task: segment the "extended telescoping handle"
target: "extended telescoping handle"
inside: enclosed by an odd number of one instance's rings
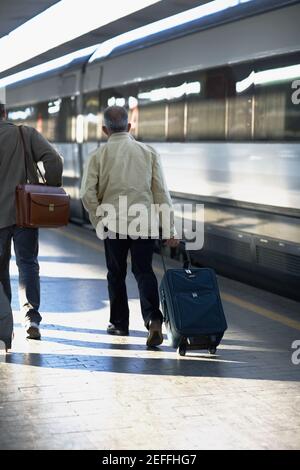
[[[183,266],[183,270],[184,269],[188,270],[191,266],[192,265],[191,260],[190,254],[189,253],[186,249],[186,244],[184,240],[181,240],[180,243],[184,248],[184,254],[185,258]],[[167,272],[164,254],[163,253],[163,240],[160,240],[160,253],[162,261],[163,267],[165,273]]]
[[[160,253],[162,261],[164,272],[165,274],[167,271],[165,262],[165,258],[163,252],[163,240],[160,240],[160,244],[159,242],[160,248]]]
[[[186,248],[186,244],[185,240],[181,240],[180,242],[183,246],[184,248],[184,252],[185,258],[183,268],[185,269],[189,269],[192,265],[190,254],[188,250]]]

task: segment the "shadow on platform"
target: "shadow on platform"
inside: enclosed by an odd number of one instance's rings
[[[270,365],[270,354],[263,352],[254,352],[224,349],[214,357],[203,354],[183,357],[179,357],[174,350],[174,358],[167,358],[159,357],[160,353],[165,352],[165,348],[157,351],[157,358],[98,356],[94,355],[66,354],[12,353],[5,358],[6,364],[15,364],[45,368],[58,369],[83,370],[91,372],[104,372],[111,373],[166,376],[200,377],[233,378],[251,380],[290,381],[300,382],[300,377],[298,371],[290,365],[284,369],[281,365],[275,368]],[[140,346],[119,344],[109,344],[98,343],[98,348],[109,349],[140,349]],[[273,365],[275,361],[274,353],[271,353]],[[253,361],[255,354],[256,362]],[[86,347],[90,347],[87,342]]]

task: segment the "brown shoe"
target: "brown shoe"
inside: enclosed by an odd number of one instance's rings
[[[36,323],[29,320],[27,320],[25,326],[25,330],[27,334],[27,339],[32,339],[39,340],[41,339],[41,335],[39,327],[39,324]]]
[[[149,332],[146,344],[149,347],[153,347],[158,346],[163,343],[162,325],[160,320],[151,320],[149,323]]]

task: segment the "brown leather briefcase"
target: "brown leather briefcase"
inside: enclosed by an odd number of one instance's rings
[[[69,197],[65,192],[63,188],[49,186],[42,184],[33,185],[31,184],[25,184],[23,185],[19,185],[16,190],[16,205],[17,209],[16,214],[16,222],[17,226],[21,227],[40,228],[44,227],[53,228],[67,225],[69,220]]]
[[[16,223],[18,227],[37,228],[52,228],[61,227],[67,225],[69,220],[70,206],[70,198],[62,187],[57,187],[47,186],[43,175],[40,173],[45,184],[30,184],[28,181],[28,168],[29,156],[27,151],[21,126],[19,126],[20,133],[22,140],[24,152],[26,183],[18,185],[16,189]],[[39,171],[37,166],[37,171]]]

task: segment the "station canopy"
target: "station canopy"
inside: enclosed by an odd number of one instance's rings
[[[82,49],[101,43],[121,34],[146,25],[153,22],[210,2],[209,0],[162,0],[152,3],[145,7],[90,31],[71,40],[63,43],[29,59],[7,68],[0,72],[0,78],[10,75]],[[43,12],[61,2],[57,0],[1,0],[0,5],[0,40],[27,22]],[[55,27],[45,29],[44,35],[56,35]],[[72,21],[72,14],[67,18],[65,18],[65,29]],[[106,10],[110,7],[110,2],[104,2],[98,0]],[[26,47],[26,37],[24,37],[24,43],[23,47]],[[93,15],[95,13],[91,10],[89,14]],[[115,2],[115,9],[118,2]]]

